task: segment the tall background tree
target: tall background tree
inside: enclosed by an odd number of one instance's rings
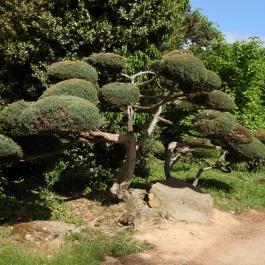
[[[239,120],[250,129],[260,129],[265,128],[265,113],[264,108],[265,104],[265,100],[264,96],[265,92],[265,50],[262,41],[256,37],[245,41],[239,41],[232,43],[228,43],[224,41],[213,41],[209,49],[205,51],[197,49],[195,53],[199,54],[208,68],[213,70],[218,73],[223,81],[222,89],[233,97],[237,106],[236,115]]]
[[[110,0],[97,1],[73,0],[54,1],[38,0],[8,0],[0,2],[0,22],[1,26],[0,33],[0,96],[10,101],[21,98],[35,100],[47,86],[47,78],[45,74],[45,68],[51,63],[63,59],[75,59],[88,56],[93,52],[106,51],[113,51],[132,56],[129,60],[136,67],[141,67],[151,59],[158,57],[162,50],[179,47],[184,34],[184,14],[188,5],[189,0],[171,0],[167,1],[161,0],[136,1]]]

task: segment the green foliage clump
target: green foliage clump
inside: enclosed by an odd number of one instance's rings
[[[84,130],[94,130],[99,127],[100,122],[100,118],[99,111],[94,104],[86,100],[79,97],[69,96],[51,96],[42,99],[33,104],[22,113],[21,117],[21,121],[25,134],[36,134],[40,133],[45,134],[49,134],[65,132],[75,133]]]
[[[204,84],[204,89],[210,91],[215,89],[219,89],[221,87],[222,83],[221,78],[213,71],[207,69],[207,78]]]
[[[120,107],[118,108],[122,107],[135,104],[139,101],[140,97],[140,91],[138,87],[130,83],[121,83],[113,82],[115,83],[110,83],[104,86],[100,89],[100,94],[104,102],[111,106]]]
[[[120,74],[125,67],[126,65],[125,58],[122,56],[118,54],[112,53],[93,53],[93,54],[89,56],[86,60],[86,61],[97,69],[100,75],[106,75],[106,74],[115,78],[118,74]]]
[[[172,52],[163,56],[162,60],[154,63],[153,68],[156,73],[174,81],[175,83],[180,85],[180,89],[186,92],[196,91],[198,89],[198,85],[206,80],[207,76],[206,68],[201,60],[197,58],[192,54],[187,52],[182,52],[175,51],[177,52]]]
[[[0,53],[1,61],[0,70],[2,78],[0,82],[0,94],[7,96],[13,101],[21,98],[35,100],[46,86],[46,66],[63,58],[76,59],[89,56],[92,52],[107,51],[117,51],[130,56],[134,59],[146,57],[155,58],[152,50],[164,50],[179,46],[183,38],[184,32],[183,24],[189,1],[185,0],[168,1],[154,0],[137,1],[133,0],[123,1],[113,1],[81,0],[77,1],[69,0],[56,1],[38,0],[6,0],[1,2],[0,13]]]
[[[249,130],[235,121],[234,119],[230,119],[230,115],[227,113],[222,113],[220,112],[217,117],[209,119],[205,118],[198,120],[195,123],[195,128],[204,133],[208,136],[213,139],[219,139],[229,143],[231,142],[237,144],[245,144],[250,143],[253,139],[253,137]]]
[[[188,143],[186,144],[194,146],[198,145],[196,146],[200,145],[207,146],[212,146],[212,145],[209,139],[205,138],[193,137],[189,137],[186,141],[185,139],[185,143]]]
[[[192,156],[197,159],[201,159],[214,158],[218,158],[218,157],[220,153],[219,151],[215,149],[199,148],[192,151]]]
[[[152,139],[148,139],[144,144],[141,151],[146,156],[154,156],[158,158],[160,158],[164,156],[165,152],[165,148],[162,142],[158,140],[151,138]]]
[[[117,81],[122,71],[125,67],[125,58],[118,54],[101,52],[103,53],[94,53],[87,58],[85,59],[88,63],[92,65],[97,69],[99,76],[99,85],[102,86],[108,83]]]
[[[222,90],[226,92],[234,98],[237,106],[236,115],[238,120],[244,125],[253,130],[261,129],[265,128],[264,96],[265,90],[265,61],[264,44],[262,40],[257,38],[252,38],[244,41],[239,41],[232,43],[228,43],[224,41],[216,41],[212,42],[211,47],[207,52],[201,51],[200,56],[205,63],[206,67],[218,73],[222,80]]]
[[[214,90],[210,92],[205,92],[198,94],[192,94],[189,96],[189,100],[194,103],[197,104],[204,106],[210,109],[222,111],[227,111],[231,112],[235,110],[236,106],[234,101],[230,96],[223,92],[219,90]]]
[[[72,61],[68,60],[70,61],[62,61],[51,64],[48,68],[48,78],[49,76],[51,80],[58,82],[59,81],[76,78],[85,80],[90,81],[94,84],[97,84],[98,80],[98,74],[95,68],[85,62],[76,60],[77,61]]]
[[[216,118],[224,116],[224,115],[232,121],[236,122],[236,119],[231,113],[227,112],[221,112],[217,110],[207,109],[205,109],[197,114],[195,118],[196,120],[207,119],[211,120]]]
[[[2,135],[0,135],[0,160],[1,162],[5,162],[10,160],[18,159],[23,157],[23,153],[21,147],[11,139],[6,136]]]
[[[260,141],[257,138],[253,137],[251,142],[245,144],[241,144],[229,143],[229,145],[236,153],[234,157],[231,159],[242,158],[242,160],[256,160],[258,159],[265,160],[265,145]],[[232,152],[231,152],[232,154],[234,153]]]
[[[265,143],[265,130],[259,130],[255,132],[254,135],[257,139],[258,139],[263,143]]]
[[[66,95],[80,97],[85,99],[95,104],[97,104],[98,100],[97,94],[97,90],[93,84],[92,83],[92,82],[80,79],[74,78],[75,79],[70,79],[63,81],[60,82],[53,85],[43,92],[43,94],[40,98],[57,95]]]
[[[29,102],[22,100],[11,103],[9,106],[8,106],[4,108],[0,114],[0,129],[2,133],[6,135],[15,136],[20,134],[20,118],[19,118],[22,112],[32,104],[32,102]]]
[[[172,105],[173,105],[173,107],[176,111],[180,111],[187,112],[198,109],[199,105],[196,104],[189,101],[179,100],[175,100]]]
[[[235,110],[236,106],[234,100],[229,96],[225,93],[219,90],[215,90],[211,92],[205,94],[206,96],[205,105],[209,108],[222,111],[227,111],[231,112],[231,111]]]

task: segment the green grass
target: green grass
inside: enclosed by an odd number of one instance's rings
[[[44,254],[32,252],[19,246],[7,245],[0,246],[0,265],[77,265],[95,265],[100,264],[100,262],[104,260],[104,256],[107,255],[118,257],[122,257],[132,253],[136,253],[144,250],[150,248],[150,245],[133,240],[130,234],[122,233],[117,234],[114,236],[108,236],[101,233],[90,230],[83,233],[82,235],[78,234],[68,237],[67,242],[59,252],[50,258]]]
[[[220,209],[234,213],[239,214],[249,209],[265,210],[265,174],[264,170],[256,173],[250,173],[240,167],[236,170],[234,170],[230,173],[225,173],[215,170],[205,171],[201,176],[198,187],[203,190],[203,191],[212,195],[214,199],[214,206]],[[174,167],[172,171],[172,177],[178,178],[191,183],[199,168],[199,165],[194,163],[189,163],[179,162]],[[163,164],[156,163],[155,168],[151,171],[151,175],[149,179],[144,179],[136,178],[133,185],[149,185],[156,181],[164,179]]]

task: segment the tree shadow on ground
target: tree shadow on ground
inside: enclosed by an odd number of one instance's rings
[[[233,187],[222,181],[214,179],[206,179],[200,178],[198,184],[198,188],[207,188],[215,190],[220,190],[226,193],[231,193],[233,191]],[[189,178],[185,180],[189,183],[192,183],[194,180],[194,178]]]
[[[51,209],[39,200],[27,201],[29,200],[19,200],[13,196],[9,196],[7,195],[6,197],[1,199],[0,206],[0,225],[7,224],[12,224],[36,220],[48,220],[51,216]]]

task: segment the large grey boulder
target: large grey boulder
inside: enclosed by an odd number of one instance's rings
[[[153,184],[150,191],[148,195],[149,199],[148,203],[151,208],[156,208],[160,210],[165,214],[177,220],[182,221],[188,221],[195,222],[206,223],[212,212],[213,206],[213,201],[212,197],[208,194],[204,193],[198,189],[181,181],[174,179],[169,179],[161,183],[157,183]]]

